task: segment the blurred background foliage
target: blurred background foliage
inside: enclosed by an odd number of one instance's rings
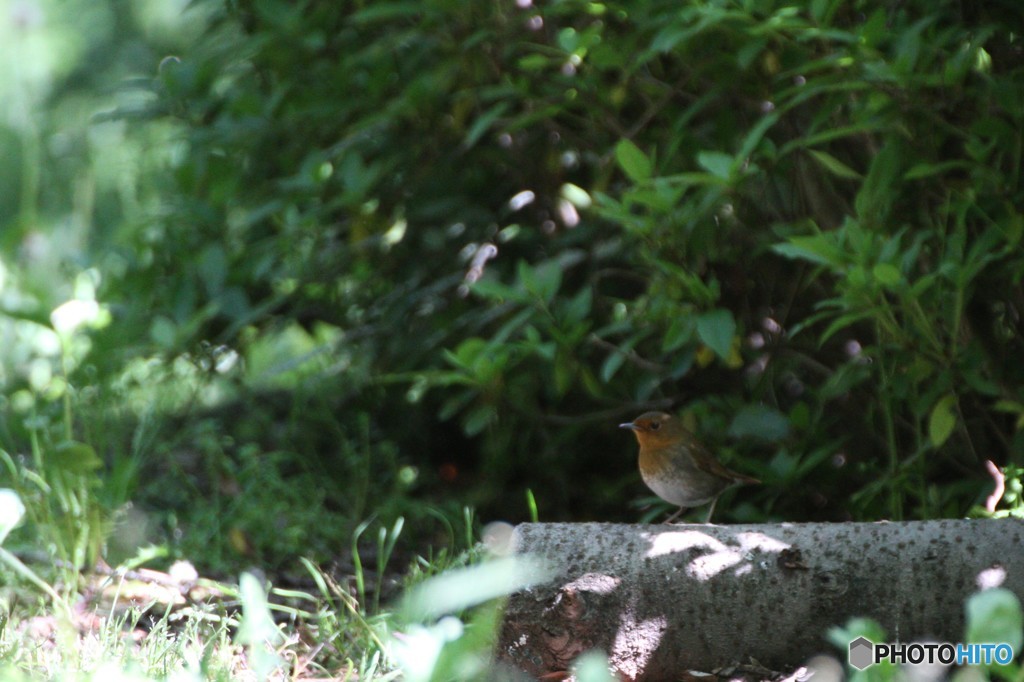
[[[49,548],[80,565],[104,550],[125,553],[153,541],[219,569],[255,561],[277,567],[296,555],[336,557],[363,519],[403,517],[420,538],[448,538],[464,504],[490,519],[525,520],[531,488],[543,519],[636,521],[661,515],[635,471],[635,442],[615,426],[648,409],[677,410],[728,466],[763,479],[718,507],[720,521],[891,519],[963,516],[993,490],[983,462],[1021,465],[1024,419],[1021,160],[1024,125],[1024,12],[1017,1],[719,0],[606,3],[575,0],[540,2],[197,0],[2,0],[0,17],[0,226],[0,436],[9,482],[36,511],[22,537],[42,528]]]

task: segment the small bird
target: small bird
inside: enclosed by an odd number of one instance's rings
[[[732,471],[721,464],[675,416],[661,412],[646,412],[631,422],[620,424],[620,428],[632,429],[639,443],[639,467],[642,478],[646,485],[661,498],[681,508],[665,521],[669,524],[685,510],[712,502],[705,523],[710,522],[718,496],[733,485],[761,483],[757,479]]]

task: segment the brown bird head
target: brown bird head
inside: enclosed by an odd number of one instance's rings
[[[663,412],[652,411],[642,414],[631,422],[620,424],[620,428],[631,429],[642,447],[663,447],[683,442],[692,441],[696,438],[685,428],[677,417]]]

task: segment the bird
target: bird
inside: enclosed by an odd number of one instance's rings
[[[710,523],[718,497],[723,491],[736,485],[761,483],[758,479],[732,471],[720,463],[700,442],[695,435],[686,429],[679,418],[665,412],[645,412],[631,422],[623,423],[618,427],[632,430],[639,444],[639,469],[644,483],[662,499],[680,508],[664,522],[670,523],[687,509],[711,503],[705,523]]]

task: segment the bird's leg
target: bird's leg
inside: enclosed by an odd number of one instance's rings
[[[680,506],[680,508],[663,522],[666,524],[670,524],[688,508]]]
[[[710,524],[711,520],[717,501],[718,497],[716,496],[713,500],[710,506],[705,522],[706,524]]]

